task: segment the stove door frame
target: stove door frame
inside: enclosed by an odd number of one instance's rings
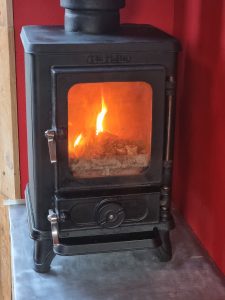
[[[165,132],[165,110],[166,88],[166,71],[164,66],[156,65],[147,65],[143,66],[112,66],[90,67],[51,67],[52,83],[52,127],[56,132],[56,144],[57,160],[55,164],[55,188],[57,192],[74,192],[72,191],[95,189],[123,188],[160,185],[162,178]],[[143,81],[149,83],[152,87],[153,91],[152,106],[152,125],[151,158],[149,167],[139,175],[82,179],[73,177],[69,170],[68,157],[68,132],[67,128],[68,120],[68,92],[72,85],[79,83],[108,82],[128,82]]]

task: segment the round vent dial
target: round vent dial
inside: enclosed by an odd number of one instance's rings
[[[101,226],[105,228],[115,228],[120,226],[123,222],[125,218],[125,213],[123,207],[119,204],[114,202],[104,201],[97,206],[96,211],[96,215],[97,223]]]

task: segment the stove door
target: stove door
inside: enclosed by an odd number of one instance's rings
[[[53,82],[52,88],[53,96],[53,128],[56,132],[56,189],[62,191],[96,188],[103,189],[140,186],[146,186],[160,184],[162,177],[165,105],[165,69],[159,66],[120,67],[107,66],[92,68],[85,67],[69,68],[52,68]]]

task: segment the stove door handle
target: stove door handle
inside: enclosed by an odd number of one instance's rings
[[[45,137],[47,138],[49,151],[50,161],[51,163],[55,163],[57,162],[56,147],[56,142],[55,138],[56,134],[56,131],[52,129],[45,131]]]

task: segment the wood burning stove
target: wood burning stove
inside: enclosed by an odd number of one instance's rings
[[[171,247],[168,233],[174,226],[170,211],[170,205],[175,96],[176,58],[180,47],[177,40],[165,33],[149,25],[119,24],[119,9],[125,5],[124,0],[61,0],[61,6],[65,8],[65,28],[58,26],[25,26],[21,35],[25,51],[29,176],[29,183],[26,190],[26,199],[31,236],[34,240],[34,264],[36,272],[47,272],[55,254],[66,255],[148,248],[157,248],[158,257],[163,261],[171,259]]]

